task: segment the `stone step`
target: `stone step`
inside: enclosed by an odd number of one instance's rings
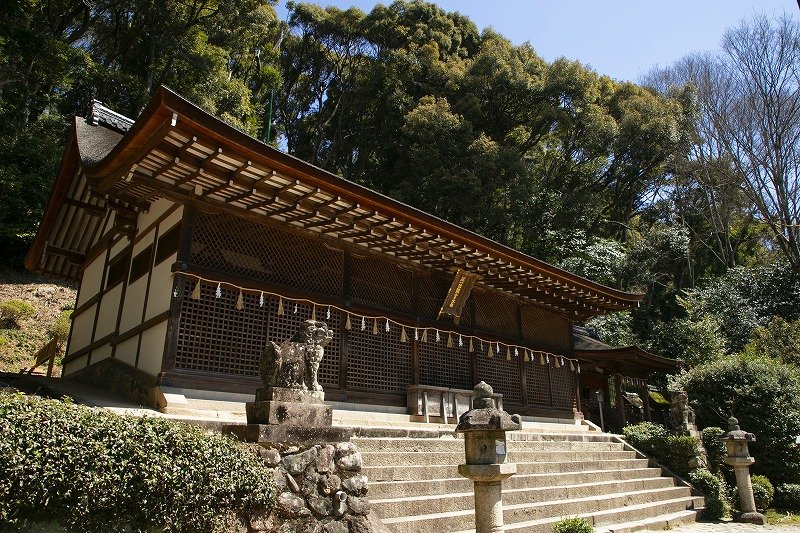
[[[636,479],[619,481],[593,482],[552,487],[503,489],[503,505],[508,508],[518,505],[545,504],[555,501],[568,501],[595,496],[601,498],[607,497],[609,493],[620,493],[631,494],[649,491],[680,489],[674,494],[688,494],[688,488],[676,487],[670,478],[656,478]],[[434,507],[441,512],[458,511],[472,508],[474,501],[473,487],[467,486],[465,492],[455,492],[455,488],[448,490],[447,498],[442,498],[442,493],[435,494],[381,498],[370,489],[370,500],[372,508],[383,518],[393,518],[405,515],[417,515],[425,513]]]
[[[629,480],[661,479],[666,480],[664,486],[670,486],[674,481],[670,478],[660,478],[661,470],[657,468],[605,470],[542,474],[517,474],[504,481],[503,486],[504,490],[532,488],[554,488],[567,485],[580,485],[588,479],[597,484],[608,482],[621,482]],[[452,493],[470,492],[473,488],[473,482],[463,477],[397,481],[370,481],[370,497],[374,499],[382,499],[430,495],[440,495]]]
[[[565,462],[582,460],[587,461],[597,460],[632,459],[636,457],[635,452],[623,450],[579,450],[527,451],[509,450],[507,461],[517,463],[538,462]],[[463,451],[455,452],[435,452],[404,454],[394,451],[361,451],[365,464],[370,466],[437,465],[458,465],[465,461]]]
[[[595,528],[594,533],[632,533],[640,531],[660,531],[671,530],[682,525],[693,523],[697,520],[698,514],[702,511],[699,509],[690,509],[672,513],[659,515],[637,520],[626,522],[606,525]]]
[[[403,438],[356,438],[352,440],[362,452],[381,451],[399,451],[404,453],[415,452],[427,453],[432,452],[441,452],[464,453],[464,443],[463,439],[447,438]],[[617,451],[623,449],[623,444],[605,441],[594,442],[553,440],[527,440],[525,441],[508,441],[508,450],[513,451],[582,451],[586,450],[599,451]]]
[[[555,501],[539,504],[525,504],[504,506],[505,531],[517,530],[532,533],[543,533],[552,531],[553,524],[566,516],[580,516],[586,518],[596,526],[647,519],[654,516],[675,513],[693,508],[696,501],[690,496],[665,497],[669,494],[677,494],[677,487],[668,491],[650,491],[631,494],[614,494],[602,498],[594,497],[563,501]],[[459,531],[465,533],[472,530],[474,526],[474,510],[471,508],[466,510],[431,513],[423,515],[388,518],[381,520],[391,531],[406,533],[439,533]]]
[[[640,469],[648,466],[648,459],[611,459],[607,460],[597,460],[552,462],[539,462],[517,463],[517,475],[528,474],[556,474],[566,472],[577,472],[603,470]],[[375,466],[365,459],[363,472],[372,481],[391,481],[424,480],[459,477],[457,466],[453,464],[435,465],[418,464],[412,465],[395,465]]]

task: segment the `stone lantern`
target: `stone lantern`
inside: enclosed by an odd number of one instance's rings
[[[474,387],[473,409],[463,414],[455,431],[464,433],[466,463],[458,466],[459,474],[474,481],[475,517],[475,525],[476,533],[499,533],[503,531],[502,480],[516,473],[516,464],[507,462],[506,432],[521,430],[521,420],[519,415],[511,415],[497,408],[492,397],[493,389],[483,381]]]
[[[720,439],[725,443],[727,454],[724,462],[734,468],[740,501],[741,514],[735,518],[738,521],[762,525],[766,523],[763,515],[757,512],[754,499],[752,485],[749,473],[749,466],[755,462],[754,458],[749,455],[748,443],[756,441],[754,434],[746,432],[740,429],[737,418],[732,417],[728,419],[729,431]]]

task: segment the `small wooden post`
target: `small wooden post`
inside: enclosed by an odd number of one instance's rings
[[[627,423],[622,388],[622,377],[620,374],[616,374],[614,378],[616,405],[621,424],[624,427]]]

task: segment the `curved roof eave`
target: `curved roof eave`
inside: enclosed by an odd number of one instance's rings
[[[130,130],[105,158],[92,165],[84,165],[87,176],[96,181],[100,189],[104,190],[121,177],[119,169],[131,166],[149,143],[157,140],[159,130],[166,129],[177,121],[183,121],[221,142],[233,145],[254,160],[260,160],[289,175],[300,176],[311,184],[345,198],[349,198],[366,207],[389,211],[391,215],[428,227],[442,235],[493,255],[508,263],[535,270],[547,275],[627,303],[631,308],[639,304],[645,294],[621,291],[581,277],[534,258],[463,228],[336,175],[274,148],[229,125],[198,107],[163,85],[156,92]]]

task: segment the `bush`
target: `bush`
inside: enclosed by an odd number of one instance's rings
[[[705,516],[706,519],[717,520],[726,516],[730,513],[731,507],[727,497],[727,486],[724,480],[705,469],[698,469],[688,474],[689,480],[698,490],[704,494],[706,503]]]
[[[718,427],[709,426],[703,429],[701,439],[706,450],[711,472],[721,475],[725,467],[724,459],[727,455],[725,444],[720,438],[725,434],[724,430]]]
[[[585,519],[577,517],[565,518],[556,523],[553,529],[553,533],[592,533],[594,530],[590,523]]]
[[[11,299],[0,303],[0,321],[13,324],[19,328],[21,322],[30,318],[36,315],[36,310],[33,305],[24,301]]]
[[[690,436],[670,434],[666,428],[651,422],[645,422],[627,426],[623,430],[624,438],[634,447],[651,456],[664,466],[680,476],[686,476],[689,471],[689,460],[696,455],[698,442],[696,438]]]
[[[755,503],[758,510],[764,511],[769,508],[774,496],[774,487],[766,476],[754,475],[751,478]]]
[[[765,511],[769,508],[773,498],[774,492],[773,485],[765,476],[751,476],[751,478],[754,500],[757,510],[761,511]],[[731,492],[731,496],[732,504],[736,509],[740,509],[740,501],[738,487],[734,486]]]
[[[270,471],[255,453],[229,438],[207,434],[197,427],[160,419],[123,417],[66,402],[2,393],[0,397],[0,506],[0,531],[10,526],[23,526],[28,522],[54,521],[70,529],[84,531],[157,530],[174,531],[220,531],[231,517],[271,506],[275,496],[275,486]]]
[[[732,415],[737,418],[742,429],[755,434],[756,442],[750,443],[749,448],[756,461],[751,470],[753,474],[764,475],[777,484],[800,482],[800,447],[795,442],[796,435],[800,435],[800,371],[796,367],[765,359],[756,359],[744,356],[731,356],[695,368],[677,380],[679,385],[687,391],[700,427],[727,425],[727,418]]]
[[[72,312],[71,310],[65,310],[60,313],[49,329],[49,333],[51,337],[57,337],[59,346],[63,346],[66,342],[68,338],[71,326],[71,321],[70,319]]]
[[[783,511],[787,511],[800,512],[800,484],[784,484],[776,486],[774,497],[774,506]]]
[[[778,316],[772,318],[766,326],[755,328],[752,332],[749,343],[744,348],[744,353],[753,356],[764,356],[785,363],[800,365],[800,320],[789,322]]]

